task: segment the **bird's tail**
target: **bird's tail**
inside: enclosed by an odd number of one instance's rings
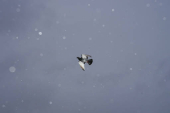
[[[93,62],[93,59],[89,59],[88,61],[87,59],[87,62],[90,66]]]

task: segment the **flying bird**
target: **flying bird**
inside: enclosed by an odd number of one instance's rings
[[[80,59],[80,57],[78,57],[76,58],[80,61],[78,62],[83,71],[85,71],[85,63],[89,63],[87,64],[91,65],[93,61],[93,59],[88,59],[88,57],[92,57],[90,55],[82,54]]]

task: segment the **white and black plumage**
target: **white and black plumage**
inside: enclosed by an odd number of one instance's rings
[[[78,62],[80,66],[82,69],[83,70],[85,71],[85,65],[84,67],[85,63],[89,63],[87,64],[91,65],[93,61],[93,59],[88,59],[88,57],[92,57],[90,55],[82,54],[80,59],[79,57],[76,58],[80,61]]]

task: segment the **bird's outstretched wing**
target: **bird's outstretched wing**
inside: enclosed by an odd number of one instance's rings
[[[83,62],[80,61],[78,62],[80,66],[82,69],[83,70],[85,71],[85,67]]]
[[[81,57],[84,59],[89,59],[87,58],[92,56],[86,54],[82,54]]]

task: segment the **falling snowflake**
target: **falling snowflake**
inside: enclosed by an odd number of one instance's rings
[[[43,53],[40,53],[41,58],[43,55]]]
[[[35,31],[38,31],[37,27],[36,29],[35,27]]]
[[[59,24],[61,22],[57,21],[56,20],[56,24]]]
[[[37,33],[40,35],[42,35],[42,32]]]
[[[58,84],[58,87],[61,87],[61,84]]]
[[[149,2],[148,4],[146,4],[147,7],[151,7],[150,6]]]
[[[13,66],[12,65],[9,69],[10,72],[15,72],[16,70],[17,69]]]
[[[15,38],[18,39],[18,37]]]
[[[90,4],[87,5],[90,6]]]
[[[23,103],[24,101],[25,100],[20,101]]]
[[[116,10],[112,9],[112,13],[113,12]]]
[[[63,39],[66,39],[65,35],[64,37],[63,35]]]
[[[49,104],[52,104],[52,101],[50,101]]]
[[[165,17],[163,17],[164,22],[167,18]]]
[[[162,3],[159,3],[160,6],[162,6]]]
[[[20,12],[20,9],[18,8],[17,7],[16,12]]]
[[[7,106],[3,105],[2,105],[3,108]]]
[[[89,40],[92,40],[92,38],[89,38]]]
[[[96,19],[93,19],[93,21],[96,21]]]
[[[137,55],[137,53],[134,54]]]
[[[131,67],[130,70],[133,70]]]
[[[103,27],[105,27],[104,23],[102,26]]]

